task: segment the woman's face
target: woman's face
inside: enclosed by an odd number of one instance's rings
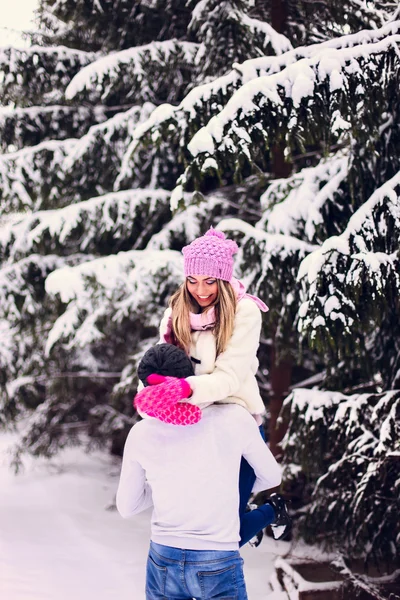
[[[206,308],[216,300],[218,293],[218,284],[216,278],[204,276],[199,276],[188,276],[186,280],[187,289],[191,295],[202,308]]]

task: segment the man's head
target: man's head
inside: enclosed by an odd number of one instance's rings
[[[138,366],[138,376],[144,385],[148,386],[147,377],[154,373],[159,375],[170,376],[181,378],[185,378],[195,374],[191,360],[183,350],[171,344],[164,343],[158,344],[150,348],[144,355]]]

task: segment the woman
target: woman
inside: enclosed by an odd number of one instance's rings
[[[259,298],[247,294],[242,283],[233,277],[233,256],[238,250],[237,244],[212,228],[183,249],[185,281],[170,299],[170,306],[166,311],[160,325],[160,341],[172,344],[184,350],[191,359],[194,367],[194,375],[182,379],[170,377],[165,381],[154,376],[148,379],[149,383],[155,384],[137,394],[135,404],[139,411],[166,422],[178,425],[189,425],[201,420],[201,410],[214,403],[236,403],[246,408],[255,419],[263,436],[262,419],[265,409],[255,377],[258,367],[257,353],[261,329],[261,311],[265,312],[269,309]],[[255,473],[243,458],[241,468],[239,486],[240,495],[241,545],[247,542],[259,531],[273,522],[275,526],[286,526],[276,538],[282,538],[287,534],[290,522],[283,499],[275,493],[266,505],[252,512],[246,512],[247,503],[255,482]]]
[[[214,402],[237,403],[245,407],[255,418],[260,426],[265,408],[260,395],[255,375],[258,368],[257,353],[261,328],[261,311],[267,312],[268,308],[261,300],[246,293],[243,284],[233,277],[233,256],[238,250],[235,242],[225,238],[224,234],[211,228],[205,235],[196,239],[189,245],[183,248],[185,281],[171,298],[169,307],[166,311],[160,325],[160,341],[171,343],[183,349],[191,358],[194,364],[195,375],[186,379],[191,388],[190,403],[202,408]],[[138,408],[144,412],[139,399]],[[177,424],[183,424],[177,417]]]

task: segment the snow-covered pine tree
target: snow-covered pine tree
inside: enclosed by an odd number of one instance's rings
[[[332,1],[323,3],[245,0],[185,2],[172,1],[101,2],[42,0],[42,29],[35,40],[42,50],[63,44],[82,58],[81,68],[57,81],[57,105],[89,108],[94,117],[84,134],[77,119],[75,133],[34,139],[32,148],[17,140],[22,130],[16,114],[15,135],[0,159],[1,208],[10,218],[0,237],[7,313],[0,316],[6,342],[1,355],[2,405],[13,418],[34,400],[32,419],[19,448],[47,456],[73,439],[74,431],[88,431],[92,439],[118,440],[132,421],[130,398],[135,389],[135,361],[156,336],[156,321],[180,273],[179,249],[208,226],[229,215],[221,226],[241,243],[237,274],[272,307],[262,340],[260,380],[274,415],[285,393],[305,376],[321,390],[339,389],[342,397],[360,390],[371,392],[370,413],[361,426],[376,427],[376,394],[380,394],[379,418],[392,418],[394,402],[389,386],[398,385],[398,345],[391,335],[398,304],[398,195],[397,184],[399,132],[398,74],[399,16],[391,2]],[[288,460],[294,462],[297,487],[307,478],[313,491],[306,513],[329,514],[328,532],[333,543],[340,543],[343,523],[352,528],[347,553],[389,558],[394,554],[382,551],[382,536],[362,549],[356,542],[360,516],[346,522],[331,494],[328,457],[309,478],[306,461],[298,459],[303,441],[292,424],[307,432],[307,402],[303,416],[292,400],[287,409],[291,419],[286,444]],[[369,514],[363,489],[368,455],[349,489],[352,458],[344,462],[343,495],[357,494],[361,514]],[[332,460],[359,435],[338,418],[340,431]],[[397,496],[389,475],[383,484],[391,502]],[[45,83],[36,84],[44,93],[39,106],[52,106]],[[394,462],[399,451],[389,435],[385,442]],[[381,502],[382,532],[392,523],[392,511],[385,516]],[[16,360],[23,340],[26,363]],[[321,443],[326,430],[321,427],[314,432]],[[371,446],[374,464],[380,469],[379,456]],[[371,292],[376,300],[372,308],[364,293]],[[328,426],[334,419],[336,407],[332,402]],[[37,73],[52,80],[55,71]],[[181,210],[168,214],[169,196],[173,207]],[[377,488],[381,476],[367,480]],[[369,210],[368,227],[361,216]],[[359,317],[352,337],[353,316]],[[374,534],[365,528],[363,540]],[[142,234],[129,236],[133,227]],[[333,485],[340,490],[340,476]]]
[[[157,104],[167,100],[179,103],[195,69],[194,58],[200,44],[185,39],[190,13],[181,2],[160,3],[136,2],[55,2],[50,0],[39,3],[39,30],[34,36],[35,45],[25,49],[3,48],[0,52],[0,136],[3,154],[0,158],[1,268],[1,423],[5,426],[27,410],[34,411],[14,456],[18,467],[22,451],[49,456],[66,444],[77,442],[82,430],[94,441],[111,444],[114,451],[120,452],[126,433],[133,421],[132,395],[136,387],[135,356],[154,340],[163,303],[181,276],[177,257],[152,252],[142,259],[136,254],[170,217],[168,189],[176,182],[176,160],[165,152],[161,160],[144,151],[138,158],[140,169],[131,176],[127,191],[113,191],[124,154],[137,124],[146,119]]]
[[[178,144],[186,167],[172,195],[172,206],[185,212],[214,186],[222,186],[221,194],[236,185],[253,190],[255,176],[265,191],[252,206],[259,220],[227,219],[219,226],[240,242],[239,273],[271,306],[264,337],[272,352],[262,362],[275,396],[287,393],[290,385],[340,391],[341,402],[363,404],[368,415],[348,429],[336,403],[327,402],[323,425],[318,421],[318,409],[331,392],[303,394],[301,412],[292,395],[283,416],[291,423],[285,440],[286,462],[294,461],[292,486],[312,493],[305,511],[307,524],[324,514],[321,533],[339,548],[345,531],[349,533],[344,549],[348,556],[391,561],[398,558],[399,528],[393,517],[398,511],[398,399],[392,390],[399,389],[400,356],[398,320],[399,309],[400,191],[398,183],[400,132],[398,84],[400,28],[397,5],[348,2],[344,11],[337,3],[325,3],[302,38],[311,43],[299,47],[294,25],[295,6],[287,2],[284,31],[293,31],[293,49],[273,57],[265,56],[248,60],[216,79],[191,91],[179,106],[167,106],[157,111],[136,131],[137,145],[163,142]],[[380,443],[370,444],[382,422],[387,424]],[[375,513],[364,492],[368,481],[368,494],[374,493]],[[305,459],[316,454],[311,477]],[[309,539],[320,539],[319,532],[309,526]],[[311,418],[319,422],[307,441]],[[282,150],[289,176],[282,177]],[[325,437],[333,444],[324,455]],[[300,368],[309,378],[299,382]],[[194,190],[190,205],[187,192]],[[304,490],[304,477],[310,485]],[[340,504],[341,491],[346,503]],[[359,396],[343,395],[370,392]],[[354,409],[352,417],[362,414]]]
[[[274,33],[252,13],[251,24],[241,24],[253,2],[228,2],[219,17],[222,28],[214,42],[222,49],[231,26],[230,8],[235,9],[235,33],[244,41],[236,53],[230,36],[231,55],[221,56],[214,67],[205,61],[210,48],[201,24],[208,18],[196,0],[188,7],[186,1],[89,2],[81,0],[42,0],[39,7],[39,31],[33,35],[34,46],[25,49],[5,48],[1,51],[0,127],[3,153],[0,157],[0,254],[2,289],[1,327],[4,340],[1,356],[1,404],[3,425],[33,409],[15,456],[17,466],[24,451],[49,456],[66,444],[80,441],[81,432],[89,433],[90,441],[108,442],[119,452],[133,417],[131,398],[136,388],[135,365],[138,357],[156,338],[156,325],[170,294],[181,278],[180,253],[165,253],[166,246],[175,251],[222,216],[239,214],[234,202],[244,191],[233,191],[230,205],[219,193],[207,200],[207,212],[192,206],[182,220],[170,221],[170,193],[183,169],[178,146],[169,143],[137,148],[137,130],[157,106],[169,101],[177,106],[189,89],[229,69],[232,61],[257,56],[269,45],[265,32]],[[252,46],[250,32],[260,29]]]

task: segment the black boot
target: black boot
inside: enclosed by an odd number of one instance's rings
[[[271,526],[272,533],[275,540],[280,540],[285,538],[289,533],[291,529],[292,525],[292,521],[287,511],[287,508],[283,497],[279,494],[273,492],[267,501],[273,508],[275,512],[275,519]]]

